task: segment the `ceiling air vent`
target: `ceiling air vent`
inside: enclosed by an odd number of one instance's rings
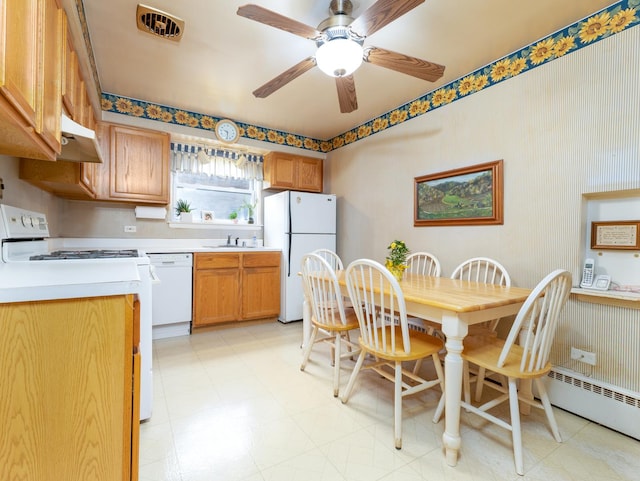
[[[136,17],[138,29],[156,36],[175,41],[179,41],[183,34],[184,24],[184,20],[170,14],[148,6],[138,4]]]

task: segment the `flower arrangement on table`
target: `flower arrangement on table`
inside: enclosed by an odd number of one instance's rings
[[[402,278],[404,271],[407,267],[406,261],[409,250],[404,242],[400,240],[395,240],[386,248],[390,250],[390,254],[386,258],[385,266],[394,276],[399,282]]]

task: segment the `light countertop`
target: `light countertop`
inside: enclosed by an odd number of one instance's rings
[[[258,247],[250,247],[253,239],[238,239],[238,247],[221,247],[226,244],[227,239],[152,239],[120,238],[58,238],[50,240],[50,250],[67,249],[137,249],[148,254],[161,253],[184,253],[207,252],[255,252],[272,251],[279,252],[281,249],[262,246],[262,239],[258,239]],[[235,245],[235,239],[232,239],[231,243]],[[241,246],[244,241],[246,246]]]
[[[55,261],[0,263],[0,303],[101,296],[135,293],[140,289],[140,279],[136,263],[132,261],[105,262],[104,260],[92,261],[85,260],[80,262],[68,261],[63,262]]]

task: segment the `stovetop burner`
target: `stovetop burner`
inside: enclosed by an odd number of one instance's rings
[[[67,250],[55,251],[47,254],[35,255],[30,257],[30,260],[54,260],[77,259],[92,259],[115,258],[130,258],[139,257],[137,249],[128,249],[126,250]]]

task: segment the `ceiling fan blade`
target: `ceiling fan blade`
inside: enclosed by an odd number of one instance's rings
[[[425,80],[433,82],[443,76],[445,66],[433,63],[417,58],[377,47],[370,47],[365,50],[363,57],[364,61],[405,74]]]
[[[237,15],[277,28],[308,39],[314,39],[322,34],[317,29],[257,5],[251,4],[238,7]]]
[[[342,77],[336,77],[336,84],[341,113],[349,113],[358,109],[354,79],[352,75]]]
[[[378,0],[350,24],[350,27],[353,32],[362,37],[368,36],[395,20],[424,2],[426,0]]]
[[[253,96],[260,98],[265,98],[291,81],[298,77],[312,68],[316,65],[315,57],[308,57],[279,75],[270,81],[253,91]]]

